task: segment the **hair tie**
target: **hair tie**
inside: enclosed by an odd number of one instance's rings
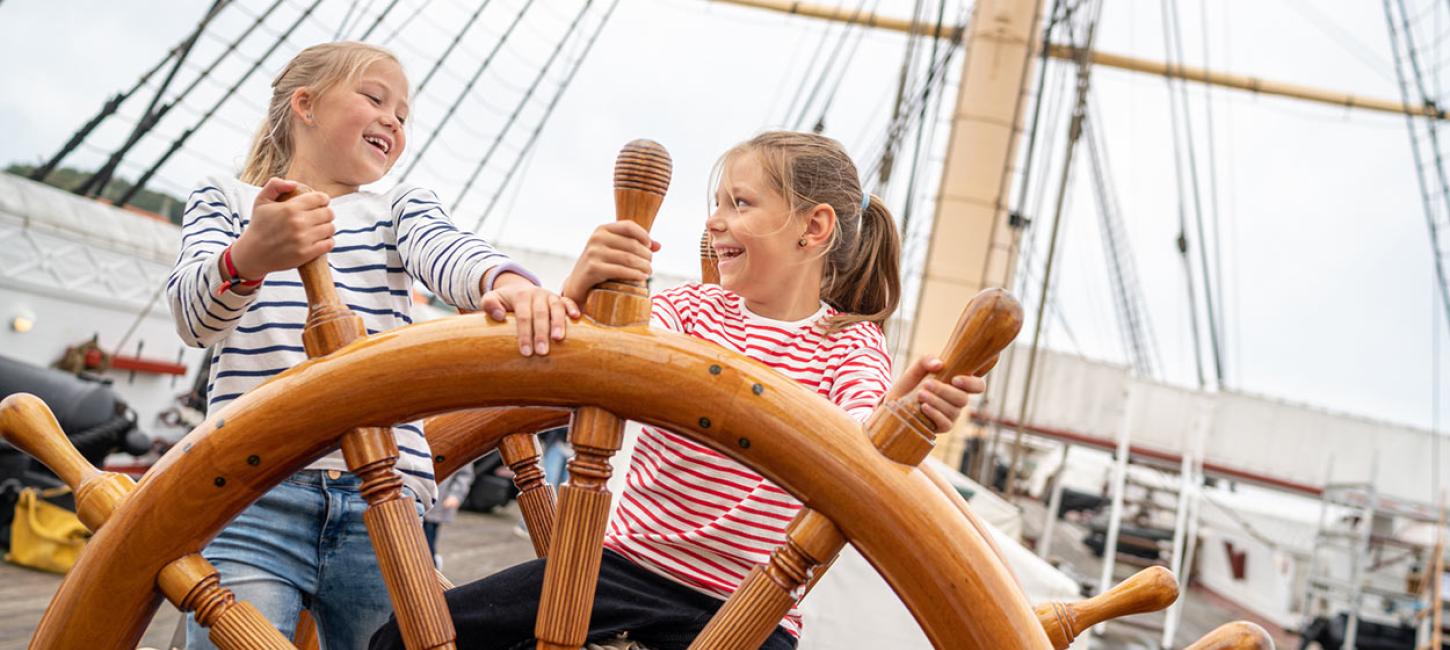
[[[863,191],[863,198],[861,202],[860,210],[863,215],[869,208],[870,198],[871,196],[869,192]]]

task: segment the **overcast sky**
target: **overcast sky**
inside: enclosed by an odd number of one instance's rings
[[[1210,174],[1203,91],[1195,86],[1190,97],[1197,126],[1201,190],[1219,215],[1228,385],[1234,389],[1427,427],[1432,421],[1432,259],[1403,119],[1217,89],[1211,93],[1215,166]],[[611,219],[610,170],[618,145],[636,137],[651,137],[671,149],[676,177],[654,232],[664,245],[656,264],[675,274],[694,275],[710,167],[722,150],[764,128],[783,126],[792,99],[818,82],[807,67],[827,28],[826,50],[835,47],[837,29],[816,21],[694,0],[622,0],[534,148],[480,232],[502,243],[576,254],[594,225]],[[194,26],[210,3],[197,1],[5,0],[0,5],[0,162],[36,162],[50,155],[114,93],[130,85]],[[1382,4],[1371,0],[1236,0],[1208,3],[1180,1],[1186,61],[1215,69],[1375,97],[1398,98]],[[1196,384],[1182,269],[1173,245],[1179,227],[1167,87],[1162,79],[1099,68],[1092,82],[1116,186],[1167,381]],[[408,181],[434,188],[467,228],[477,221],[584,45],[582,37],[572,38],[468,194],[460,191],[583,2],[536,1]],[[183,195],[203,176],[236,172],[276,70],[301,47],[344,33],[358,37],[387,0],[321,0],[317,9],[165,167],[153,186]],[[1066,213],[1055,294],[1061,316],[1048,330],[1049,345],[1096,358],[1123,361],[1087,174],[1080,165]],[[826,133],[843,141],[864,169],[879,145],[907,41],[902,35],[870,31],[862,38],[847,74],[825,115]],[[127,158],[122,175],[133,179],[223,94],[313,0],[282,0],[273,15],[187,99]],[[526,0],[492,0],[444,67],[415,100],[406,168]],[[476,6],[468,0],[402,0],[370,39],[396,49],[416,85]],[[1155,60],[1165,57],[1159,0],[1120,0],[1105,7],[1099,49]],[[184,87],[273,1],[237,0],[219,15],[172,86]],[[67,164],[93,167],[122,140],[150,94],[130,100]],[[1411,11],[1433,26],[1450,24],[1445,2],[1411,0]],[[1052,103],[1070,100],[1066,65],[1049,67]],[[579,33],[593,32],[609,2],[597,0],[585,15]],[[913,2],[881,0],[880,14],[909,17]],[[1059,150],[1065,138],[1061,117],[1042,129]],[[1045,234],[1051,205],[1025,205]],[[1057,165],[1033,175],[1049,196]],[[939,180],[928,174],[918,187],[929,202]],[[885,191],[898,210],[906,197],[903,184]],[[947,2],[950,18],[966,14],[970,5]],[[929,172],[939,169],[941,144],[931,151]]]

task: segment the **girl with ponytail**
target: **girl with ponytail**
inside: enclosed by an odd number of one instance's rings
[[[942,365],[930,357],[914,363],[893,386],[882,326],[899,304],[899,242],[892,216],[880,199],[863,192],[855,166],[837,141],[810,133],[766,132],[727,151],[716,165],[714,207],[706,222],[710,243],[719,259],[720,285],[686,284],[653,296],[652,324],[712,342],[755,359],[820,393],[863,422],[880,402],[916,391],[937,432],[948,431],[971,395],[986,389],[982,379],[957,375],[948,384],[924,378]],[[589,642],[600,642],[622,634],[653,650],[684,650],[756,565],[767,562],[772,551],[785,542],[785,531],[802,505],[767,479],[723,455],[666,430],[645,425],[633,453],[625,487],[609,526],[590,623]],[[505,649],[530,645],[545,561],[535,559],[448,593],[460,647]],[[627,220],[598,227],[560,294],[578,303],[593,285],[609,279],[643,281],[649,277],[651,256],[659,247],[641,227]],[[793,608],[762,647],[775,650],[795,647],[801,628],[800,612]],[[372,648],[402,648],[396,623],[391,622],[374,637]]]

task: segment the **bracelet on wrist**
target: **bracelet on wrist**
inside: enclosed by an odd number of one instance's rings
[[[236,287],[253,288],[263,284],[263,278],[249,279],[242,277],[238,271],[232,259],[231,247],[229,245],[222,253],[221,257],[223,282],[216,292],[218,296]]]

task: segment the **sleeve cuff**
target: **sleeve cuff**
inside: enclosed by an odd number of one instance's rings
[[[527,279],[536,286],[541,286],[540,280],[532,273],[517,263],[512,261],[508,261],[503,263],[496,265],[486,271],[483,277],[483,291],[486,293],[493,290],[493,286],[498,276],[505,272],[511,272],[521,276]]]

